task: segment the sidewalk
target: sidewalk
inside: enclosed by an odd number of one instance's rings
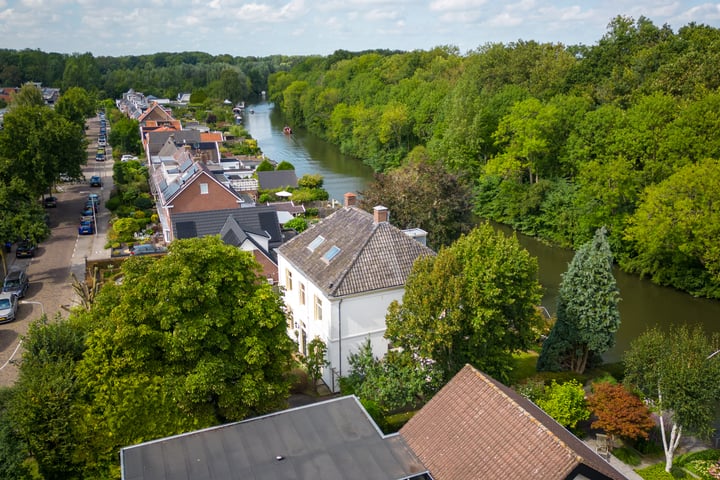
[[[630,480],[643,480],[641,476],[635,472],[634,467],[626,464],[611,454],[608,462],[617,470]],[[581,440],[583,440],[588,446],[591,450],[596,451],[596,442],[594,438],[585,438]],[[639,468],[644,468],[644,466],[640,466]]]

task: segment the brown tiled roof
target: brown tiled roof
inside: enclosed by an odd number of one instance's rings
[[[575,478],[579,473],[590,479],[608,479],[619,480],[627,478],[594,452],[584,443],[546,414],[529,400],[467,364],[452,380],[425,405],[399,432],[427,468],[435,480],[517,479],[562,479]]]
[[[414,240],[395,227],[386,222],[375,223],[373,215],[355,207],[344,207],[326,218],[318,224],[282,245],[277,251],[289,262],[329,296],[343,296],[404,285],[414,262],[419,256],[434,255],[433,251]],[[329,261],[323,257],[334,247],[340,248],[339,253]],[[312,251],[307,247],[320,235],[325,240]]]

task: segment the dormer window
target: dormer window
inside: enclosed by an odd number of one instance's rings
[[[314,239],[307,247],[311,252],[314,252],[316,248],[320,246],[324,241],[325,240],[323,236],[320,235]]]

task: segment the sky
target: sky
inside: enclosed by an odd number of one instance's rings
[[[508,43],[520,40],[556,43],[595,45],[607,31],[607,25],[617,14],[637,19],[644,15],[658,27],[667,24],[675,31],[691,22],[720,28],[720,2],[685,0],[519,0],[507,2],[495,0],[100,0],[0,0],[0,48],[29,49],[70,54],[91,52],[94,56],[116,56],[150,54],[160,52],[200,51],[214,55],[227,54],[234,56],[305,55],[328,55],[337,50],[361,51],[369,49],[426,50],[445,45],[456,46],[463,54],[489,43]]]

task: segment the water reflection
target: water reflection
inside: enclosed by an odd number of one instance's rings
[[[254,110],[254,114],[246,113],[245,126],[269,158],[278,161],[287,160],[295,166],[298,176],[310,173],[319,173],[325,178],[325,187],[333,198],[342,201],[344,193],[362,191],[372,178],[372,170],[359,160],[341,154],[336,147],[296,128],[293,135],[283,135],[284,121],[279,112],[274,111],[270,103],[258,103],[247,107]],[[620,303],[621,325],[616,337],[616,345],[606,356],[606,361],[618,361],[631,342],[649,328],[656,325],[663,327],[675,324],[702,325],[707,333],[720,332],[720,302],[695,298],[676,290],[655,285],[648,281],[616,270],[615,274],[622,299]],[[562,274],[566,271],[574,253],[572,250],[548,246],[530,237],[518,234],[519,241],[539,262],[539,280],[544,288],[543,304],[553,315],[556,311],[557,293]],[[512,231],[509,227],[497,226],[509,235]]]
[[[674,289],[658,286],[645,279],[624,273],[615,268],[614,274],[620,291],[621,301],[619,305],[621,324],[616,336],[616,346],[605,355],[606,361],[616,361],[621,359],[623,352],[627,350],[631,342],[649,328],[656,326],[663,327],[685,324],[692,326],[700,324],[707,333],[720,332],[720,301],[696,298]],[[566,271],[575,251],[546,245],[531,237],[518,234],[518,240],[532,255],[538,258],[539,268],[539,280],[545,289],[543,304],[553,315],[556,311],[558,290],[562,274]],[[502,226],[496,226],[507,234],[513,231],[509,228]]]
[[[280,112],[274,109],[272,103],[264,102],[249,105],[245,116],[244,125],[253,138],[257,140],[260,147],[267,157],[279,163],[284,160],[294,164],[298,177],[308,174],[321,174],[324,178],[324,187],[331,197],[341,202],[345,193],[362,191],[373,176],[373,170],[358,159],[341,154],[338,148],[300,129],[293,128],[293,135],[283,134],[284,121]]]

